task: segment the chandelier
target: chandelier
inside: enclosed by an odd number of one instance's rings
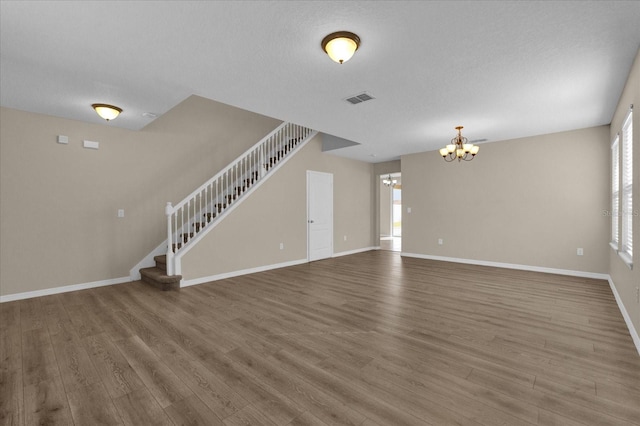
[[[389,178],[383,179],[383,184],[386,186],[394,186],[397,184],[397,180],[392,178],[390,174],[388,177]]]
[[[469,143],[467,139],[461,135],[462,125],[455,128],[458,132],[458,135],[451,140],[451,143],[440,149],[439,151],[445,161],[450,162],[457,158],[459,160],[470,161],[474,159],[479,150],[479,146]]]

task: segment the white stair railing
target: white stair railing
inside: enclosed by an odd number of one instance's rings
[[[193,244],[198,237],[205,234],[201,231],[210,226],[244,195],[252,187],[262,179],[283,159],[308,139],[318,133],[311,129],[291,123],[282,124],[184,199],[173,207],[169,201],[164,209],[167,219],[167,275],[173,275],[181,271],[176,271],[175,257],[183,250]]]

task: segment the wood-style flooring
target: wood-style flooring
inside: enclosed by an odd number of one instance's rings
[[[454,425],[640,425],[640,359],[606,281],[406,258],[389,251],[372,251],[165,292],[138,282],[0,304],[1,425],[183,425]]]

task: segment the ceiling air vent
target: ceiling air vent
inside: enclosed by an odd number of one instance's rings
[[[371,100],[375,98],[370,95],[366,93],[362,93],[345,99],[348,102],[355,105],[363,102]]]

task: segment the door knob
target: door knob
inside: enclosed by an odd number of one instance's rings
[[[313,220],[309,220],[308,223],[314,223],[314,221]]]

